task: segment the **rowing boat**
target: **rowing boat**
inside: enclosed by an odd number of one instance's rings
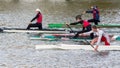
[[[2,30],[5,32],[11,32],[12,33],[19,32],[28,33],[26,32],[31,33],[67,33],[64,31],[50,31],[38,30]]]
[[[25,28],[14,28],[8,27],[4,27],[0,29],[5,30],[28,30]],[[56,28],[51,29],[47,28],[43,28],[42,30],[46,30],[53,31],[65,31],[65,29],[54,29]],[[39,30],[35,28],[31,28],[33,29],[28,29],[31,30]]]
[[[50,23],[49,25],[48,23],[48,28],[67,28],[66,24],[62,23]],[[105,28],[120,28],[120,24],[99,24],[98,27]],[[80,24],[76,25],[70,25],[70,27],[81,28],[83,26]]]
[[[51,41],[56,40],[54,41],[58,40],[61,41],[59,40],[66,41],[71,41],[69,40],[74,41],[81,41],[85,39],[89,40],[89,41],[93,40],[88,36],[79,36],[79,37],[75,39],[73,38],[74,34],[72,33],[70,34],[43,34],[40,36],[33,36],[29,38],[32,40],[42,40]],[[120,36],[118,35],[113,35],[113,38],[112,36],[111,40],[120,41]]]
[[[2,28],[2,31],[0,32],[5,32],[10,33],[8,32],[13,33],[19,32],[26,33],[26,32],[29,33],[53,33],[51,34],[58,33],[68,33],[63,29],[45,29],[39,30],[33,29],[29,30],[22,28]]]
[[[30,37],[31,40],[35,40],[48,41],[77,41],[75,42],[80,41],[78,42],[82,41],[85,42],[84,39],[85,38],[81,38],[73,39],[63,37],[61,38],[48,38],[36,37]],[[87,39],[87,41],[91,41],[91,39]]]
[[[37,45],[36,44],[35,49],[76,49],[89,50],[95,50],[89,45],[78,45],[64,44],[61,44],[57,45]],[[101,50],[120,50],[120,46],[118,45],[114,45],[108,46],[100,45],[98,48],[99,52]]]
[[[65,31],[55,30],[57,31],[53,30],[18,30],[14,29],[10,30],[5,29],[0,32],[3,32],[16,33],[19,32],[24,33],[28,32],[29,33],[33,33],[31,32],[36,33],[51,33],[49,34],[54,33],[52,34],[57,33],[61,34],[70,33],[74,33],[79,31],[70,32],[70,31],[63,30]],[[120,31],[107,31],[105,32],[112,33],[120,33]]]
[[[51,33],[49,34],[54,33],[52,34],[57,33],[61,34],[66,33],[75,33],[79,31],[77,30],[70,31],[69,29],[65,28],[45,28],[41,30],[33,29],[28,30],[24,28],[0,28],[0,32],[7,32],[11,33],[22,32],[27,33],[25,32],[29,33],[33,33],[31,32],[36,33]],[[114,30],[115,31],[106,31],[104,32],[113,33],[120,33],[119,29],[118,31]]]
[[[52,41],[50,40],[54,41],[53,40],[55,41],[60,40],[58,41],[62,40],[71,41],[69,40],[74,41],[80,41],[84,39],[90,39],[90,37],[88,36],[80,36],[76,39],[72,38],[74,37],[74,33],[69,33],[71,34],[42,34],[39,36],[40,35],[36,36],[31,36],[30,39],[33,40],[45,40]]]

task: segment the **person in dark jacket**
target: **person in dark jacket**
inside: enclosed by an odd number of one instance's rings
[[[94,22],[95,25],[98,25],[98,22],[100,22],[100,14],[97,6],[92,6],[92,8],[91,6],[92,10],[86,11],[83,13],[92,13],[93,15],[93,19],[89,19],[88,22]]]
[[[35,23],[30,23],[27,28],[28,29],[30,29],[32,27],[38,27],[39,30],[42,30],[42,15],[40,9],[36,9],[37,15],[29,22],[34,22],[32,21],[37,20],[37,22]]]
[[[69,24],[71,25],[82,24],[82,31],[77,32],[77,34],[72,38],[77,38],[78,37],[80,33],[88,32],[92,30],[91,28],[91,24],[86,20],[82,20],[81,15],[77,15],[76,18],[76,22],[72,23]]]

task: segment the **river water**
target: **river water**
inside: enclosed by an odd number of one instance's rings
[[[0,68],[119,68],[120,66],[120,52],[118,51],[109,51],[109,54],[102,56],[97,53],[93,51],[77,50],[35,50],[35,45],[44,44],[57,44],[61,43],[74,44],[78,44],[78,42],[71,42],[73,41],[67,42],[60,42],[50,41],[30,40],[29,38],[29,34],[23,33],[0,33]],[[71,22],[75,21],[74,17],[79,14],[80,14],[84,11],[89,9],[91,7],[89,6],[95,5],[99,6],[101,18],[101,22],[99,23],[116,24],[120,24],[120,19],[119,21],[120,13],[120,0],[74,0],[0,0],[0,27],[11,27],[26,28],[31,19],[36,15],[35,10],[36,8],[40,8],[42,12],[43,16],[43,27],[46,28],[48,23],[58,23]],[[82,16],[85,19],[90,19],[92,15],[90,14],[86,14]],[[119,42],[112,42],[113,44],[118,45],[119,45]],[[120,30],[117,28],[115,28],[115,30]]]

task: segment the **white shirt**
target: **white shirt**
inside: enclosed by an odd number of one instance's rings
[[[96,45],[99,45],[101,41],[102,36],[104,36],[109,44],[110,40],[110,39],[107,33],[106,34],[103,30],[97,29],[97,32],[91,31],[85,33],[83,34],[88,34],[93,33],[98,36],[98,39]]]

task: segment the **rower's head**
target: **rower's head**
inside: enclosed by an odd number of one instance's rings
[[[76,20],[77,22],[82,21],[81,15],[77,15],[76,18]]]
[[[91,6],[91,9],[97,9],[97,6]]]
[[[98,27],[94,25],[93,24],[92,29],[94,32],[97,32]]]
[[[38,7],[35,11],[38,13],[39,11],[41,14],[41,11]]]

